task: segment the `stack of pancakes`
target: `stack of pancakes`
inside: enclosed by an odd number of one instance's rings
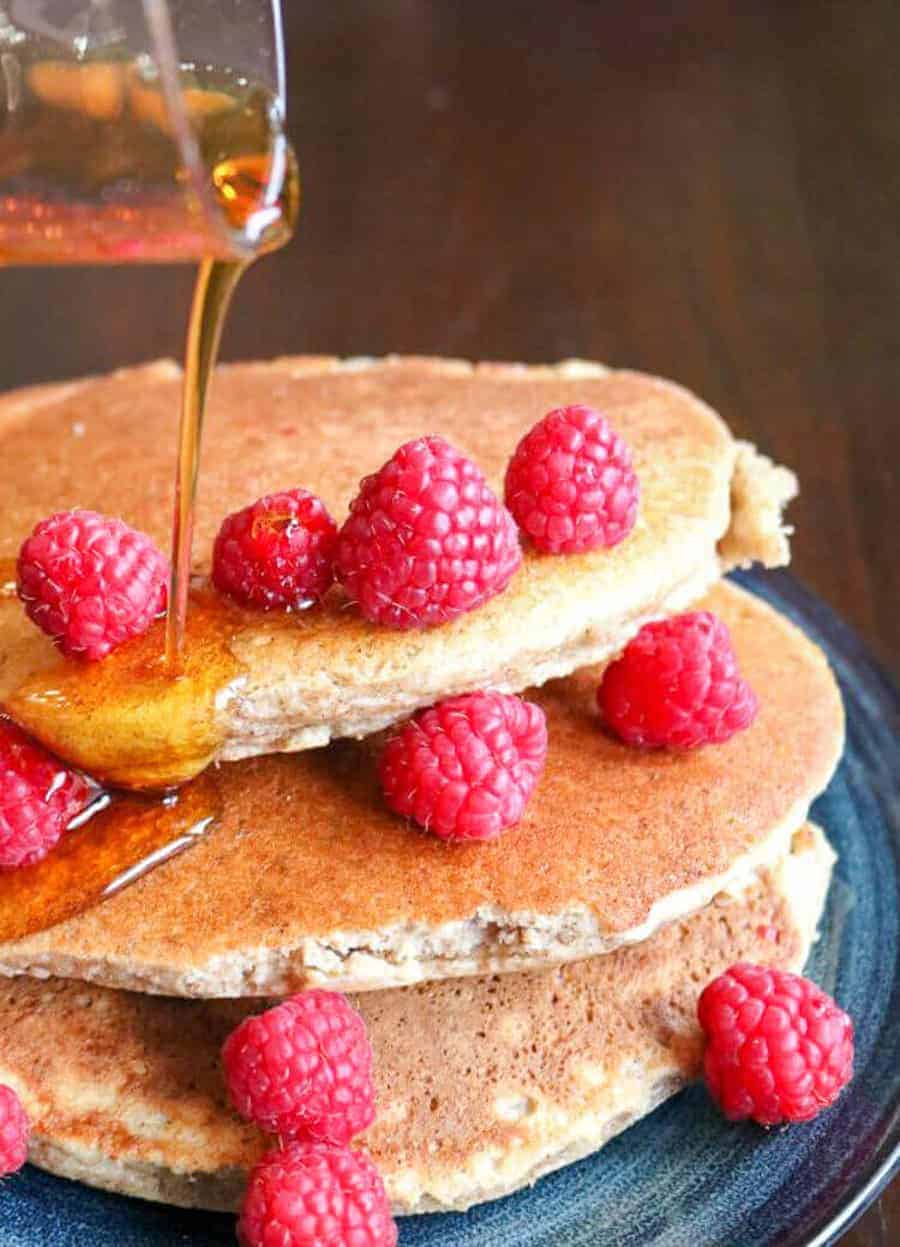
[[[398,1214],[466,1207],[510,1192],[598,1147],[699,1073],[700,1041],[694,1010],[701,986],[736,959],[802,968],[820,917],[834,855],[806,818],[839,758],[844,724],[838,692],[822,653],[770,607],[720,578],[733,566],[788,562],[781,508],[795,489],[792,476],[734,438],[710,409],[672,383],[580,362],[550,367],[304,358],[222,368],[214,385],[195,538],[196,572],[207,573],[213,537],[224,515],[275,489],[305,485],[342,518],[357,482],[411,437],[436,431],[473,457],[500,493],[505,463],[522,434],[551,408],[576,401],[600,408],[632,447],[642,492],[637,527],[619,547],[571,557],[529,554],[508,590],[471,615],[429,632],[393,632],[366,623],[339,598],[287,622],[245,612],[230,638],[235,673],[216,693],[207,750],[221,814],[205,840],[80,916],[0,948],[0,1080],[17,1089],[34,1124],[33,1162],[100,1187],[184,1205],[231,1209],[267,1141],[228,1108],[218,1058],[221,1042],[237,1021],[270,999],[314,985],[350,992],[366,1020],[375,1050],[379,1118],[364,1137]],[[0,400],[0,454],[15,469],[0,482],[1,561],[47,513],[76,505],[116,514],[167,543],[178,379],[174,366],[158,364],[88,381],[21,392]],[[521,823],[490,844],[447,844],[406,824],[383,807],[375,771],[380,732],[446,695],[487,687],[528,692],[547,712],[550,745],[546,769]],[[700,604],[728,623],[743,673],[761,699],[755,723],[727,743],[687,753],[633,750],[603,732],[594,702],[601,668],[644,623]],[[0,601],[0,702],[40,735],[17,691],[26,675],[59,661],[10,596]],[[157,764],[166,736],[143,731],[147,707],[123,697],[95,709],[85,766],[114,776],[123,715],[142,766]],[[60,738],[80,736],[75,712]]]

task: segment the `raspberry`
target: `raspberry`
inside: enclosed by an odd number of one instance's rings
[[[429,436],[404,444],[377,473],[364,479],[339,536],[335,573],[366,619],[396,629],[437,626],[479,606],[504,589],[521,562],[521,550],[514,520],[494,495],[477,466],[438,436]]]
[[[368,1127],[375,1118],[374,1095],[372,1080],[372,1053],[363,1020],[343,995],[323,990],[309,990],[241,1023],[225,1041],[222,1054],[229,1094],[238,1111],[268,1133],[284,1138],[299,1138],[344,1144]]]
[[[27,1149],[30,1127],[26,1114],[16,1093],[8,1086],[0,1084],[0,1178],[18,1171],[25,1164],[27,1157]]]
[[[798,974],[739,962],[710,983],[700,996],[697,1016],[707,1039],[704,1063],[709,1091],[730,1120],[751,1118],[763,1126],[810,1120],[833,1103],[853,1074],[853,1022],[820,987]]]
[[[168,563],[149,537],[118,520],[85,509],[54,514],[37,525],[20,550],[18,562],[18,592],[32,621],[48,634],[66,655],[100,660],[125,641],[146,632],[155,616],[166,608]]]
[[[378,767],[387,805],[445,840],[490,840],[519,821],[544,766],[547,750],[546,716],[539,707],[513,695],[485,692],[450,698],[416,715],[386,744]]]
[[[79,773],[69,769],[7,721],[0,719],[0,871],[31,865],[42,859],[57,843],[69,823],[85,806],[90,790],[89,784]]]
[[[615,433],[604,416],[588,406],[576,405],[553,410],[540,420],[520,442],[508,466],[505,484],[505,502],[515,519],[537,549],[549,553],[576,553],[617,544],[634,528],[640,493],[628,445]]]
[[[700,611],[645,625],[626,648],[622,656],[606,668],[597,696],[600,710],[611,730],[628,744],[645,747],[693,748],[709,743],[722,743],[751,723],[758,709],[757,698],[750,686],[741,678],[727,626],[710,612]]]
[[[333,583],[333,556],[337,535],[336,525],[319,498],[302,488],[267,495],[249,506],[228,516],[223,522],[214,545],[212,578],[216,588],[245,605],[266,610],[277,608],[300,609],[320,599]]]
[[[238,1225],[238,1238],[244,1247],[397,1247],[397,1229],[380,1175],[366,1154],[331,1145],[294,1142],[265,1156],[252,1171]]]

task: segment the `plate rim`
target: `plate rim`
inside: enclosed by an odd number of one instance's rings
[[[868,684],[880,702],[886,702],[900,725],[900,688],[885,665],[871,650],[859,632],[844,620],[832,606],[786,568],[762,573],[757,570],[738,571],[730,577],[752,592],[759,594],[760,588],[770,586],[780,605],[785,600],[804,619],[809,618],[850,663],[857,678]],[[805,1236],[799,1239],[791,1232],[777,1247],[831,1247],[850,1230],[900,1172],[900,1096],[899,1092],[888,1110],[884,1137],[872,1152],[860,1176],[838,1193],[828,1209],[801,1233]]]

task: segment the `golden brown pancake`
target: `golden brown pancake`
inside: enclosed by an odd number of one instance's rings
[[[309,358],[222,367],[212,390],[195,538],[196,571],[208,571],[213,538],[225,514],[272,490],[302,485],[321,495],[338,520],[342,518],[362,476],[376,470],[402,442],[425,433],[440,432],[479,463],[499,493],[507,461],[522,434],[553,406],[576,401],[600,407],[633,448],[642,494],[637,527],[617,548],[557,558],[530,553],[506,591],[477,611],[435,630],[399,632],[367,624],[336,591],[323,606],[292,615],[234,611],[219,629],[219,645],[208,645],[199,622],[188,650],[187,677],[178,684],[148,676],[149,657],[161,653],[161,621],[148,639],[123,649],[85,676],[83,664],[65,664],[12,598],[0,603],[0,702],[34,735],[99,778],[131,786],[160,787],[197,772],[207,761],[318,747],[334,737],[364,737],[447,695],[485,686],[523,689],[610,657],[648,619],[682,609],[702,595],[727,567],[756,560],[775,566],[789,559],[780,508],[795,490],[794,477],[734,440],[717,415],[687,391],[657,378],[575,362],[552,367],[468,364],[444,360],[347,361]],[[77,505],[123,516],[168,548],[179,376],[173,365],[159,364],[81,382],[22,391],[0,399],[0,458],[17,466],[0,481],[0,560],[11,560],[33,525],[49,513]]]
[[[549,747],[546,768],[521,822],[492,844],[449,844],[415,829],[383,806],[375,769],[377,742],[341,742],[323,750],[223,764],[215,774],[224,811],[220,823],[205,841],[88,913],[28,939],[0,947],[0,971],[48,973],[172,995],[233,996],[283,993],[314,984],[364,991],[447,977],[524,969],[594,955],[646,937],[659,925],[703,907],[717,891],[780,857],[831,775],[842,747],[843,719],[839,693],[822,652],[770,607],[734,586],[722,583],[703,602],[730,626],[743,673],[760,695],[760,712],[751,727],[725,744],[688,753],[639,751],[610,738],[600,727],[594,701],[599,672],[591,669],[549,684],[534,697],[548,713]]]
[[[798,833],[786,858],[736,895],[721,895],[703,911],[671,925],[637,947],[539,974],[470,979],[364,995],[359,1000],[375,1050],[379,1116],[363,1141],[381,1170],[398,1213],[461,1208],[508,1193],[596,1149],[699,1073],[700,1041],[694,1010],[701,986],[738,959],[798,969],[803,965],[821,910],[833,858],[820,833],[808,828]],[[233,1208],[239,1201],[247,1170],[267,1145],[254,1128],[239,1121],[227,1106],[217,1055],[228,1030],[258,1005],[243,1002],[192,1002],[113,991],[60,980],[38,981],[22,978],[0,989],[0,1080],[17,1089],[35,1126],[30,1158],[38,1165],[94,1185],[156,1200],[209,1208]]]

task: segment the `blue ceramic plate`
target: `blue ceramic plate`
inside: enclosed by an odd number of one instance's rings
[[[848,746],[840,771],[813,811],[841,855],[820,940],[812,956],[811,973],[854,1015],[857,1031],[857,1074],[836,1108],[810,1126],[767,1133],[752,1126],[728,1126],[714,1111],[700,1086],[689,1089],[607,1146],[600,1154],[545,1179],[534,1189],[462,1215],[432,1216],[402,1221],[401,1247],[689,1247],[825,1245],[837,1239],[900,1166],[900,960],[898,956],[898,880],[900,857],[900,696],[873,664],[856,638],[828,609],[786,576],[744,577],[744,582],[797,620],[828,652],[842,686],[848,717]],[[183,1212],[109,1195],[29,1169],[0,1187],[0,1247],[172,1247],[176,1244],[233,1244],[233,1221],[223,1216]]]

